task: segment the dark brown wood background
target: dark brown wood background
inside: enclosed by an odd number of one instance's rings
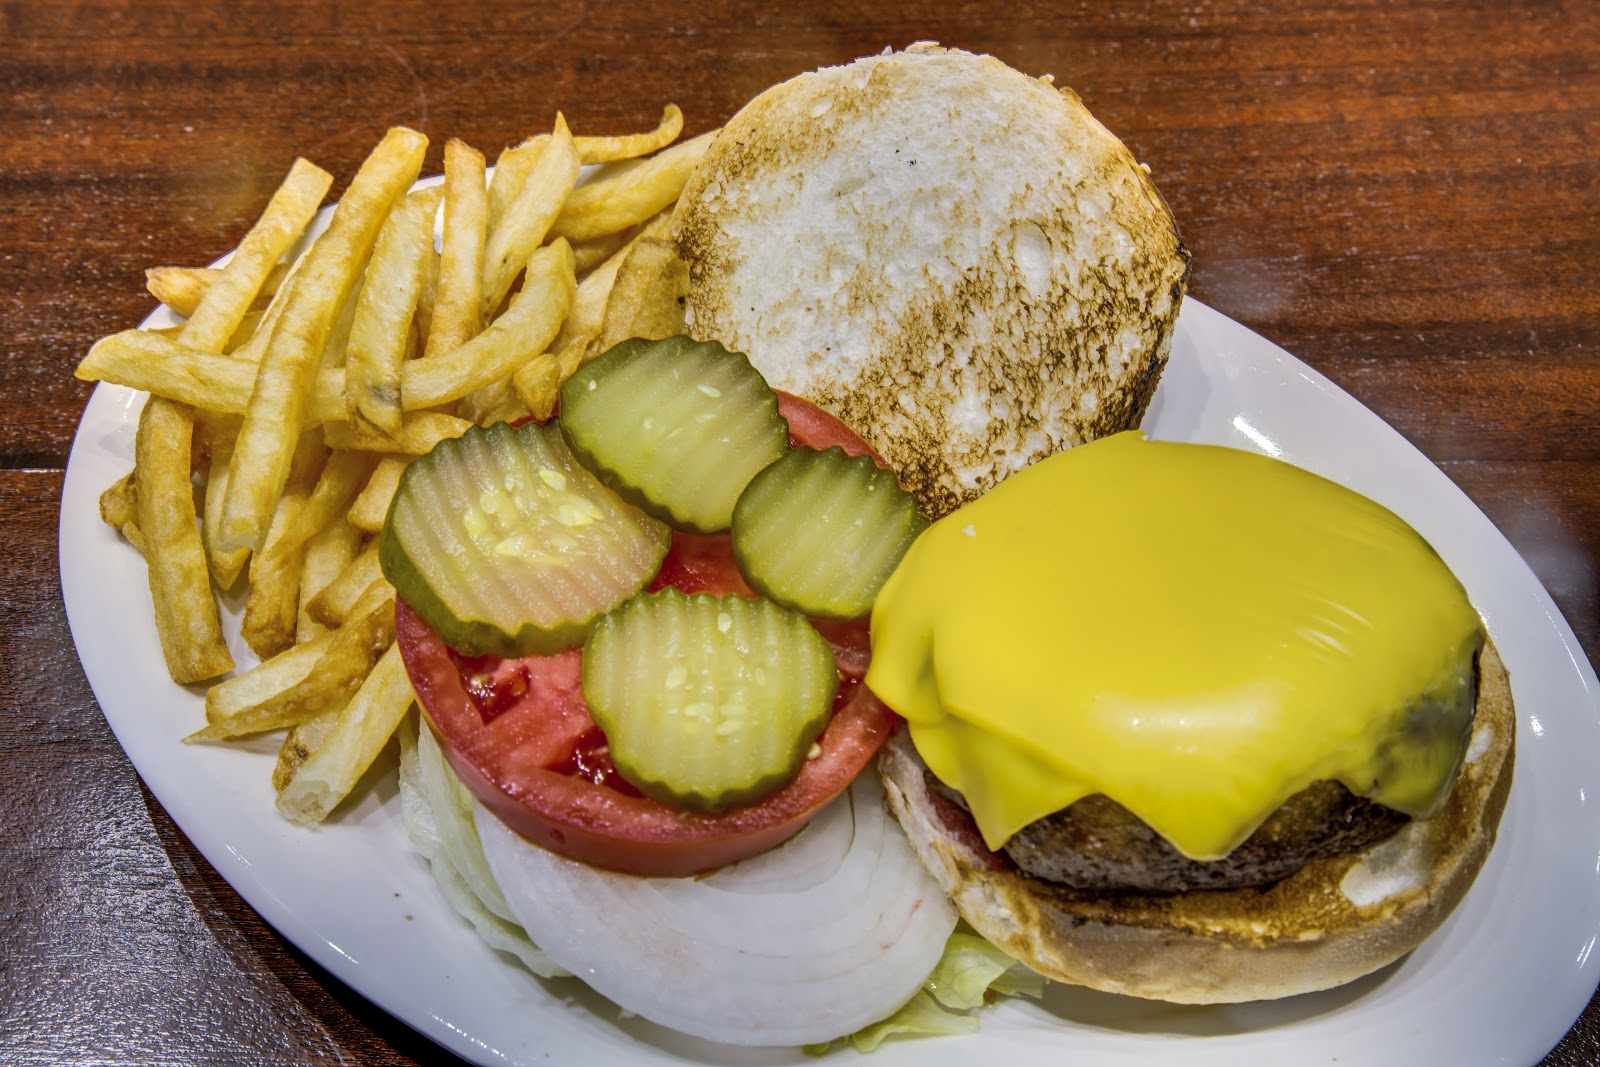
[[[926,38],[994,54],[1031,73],[1055,73],[1152,168],[1195,255],[1191,293],[1305,358],[1397,427],[1481,505],[1535,569],[1594,659],[1600,647],[1595,569],[1600,556],[1600,223],[1600,6],[1588,3],[1331,0],[943,4],[882,0],[857,14],[838,4],[398,2],[70,2],[0,3],[0,740],[0,1061],[10,1064],[440,1063],[439,1051],[363,1001],[280,939],[224,884],[148,794],[110,734],[76,660],[60,597],[55,543],[62,470],[88,391],[70,372],[95,337],[137,324],[153,305],[141,288],[145,266],[206,263],[235,244],[297,153],[346,178],[385,126],[403,122],[432,136],[431,173],[447,135],[490,152],[548,125],[559,107],[580,133],[647,129],[668,100],[683,106],[691,133],[715,126],[767,85],[806,69]],[[1600,1062],[1600,1002],[1546,1062],[1569,1066]]]

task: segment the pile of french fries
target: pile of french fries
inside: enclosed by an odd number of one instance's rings
[[[428,139],[408,128],[391,129],[359,168],[323,233],[308,234],[333,177],[299,159],[226,265],[218,270],[158,266],[147,273],[149,291],[186,320],[179,327],[118,332],[97,342],[75,371],[81,380],[111,382],[150,393],[137,429],[134,469],[102,494],[101,517],[144,554],[159,637],[170,675],[177,684],[206,683],[206,725],[185,740],[212,742],[286,730],[272,778],[282,815],[311,826],[329,816],[380,754],[415,700],[394,642],[394,593],[378,565],[378,539],[405,464],[471,425],[551,415],[560,385],[581,363],[621,339],[681,333],[686,273],[664,231],[674,203],[715,131],[681,143],[682,113],[670,105],[655,131],[616,137],[574,136],[559,114],[552,129],[500,154],[490,177],[483,154],[457,139],[445,145],[443,185],[416,188]],[[238,673],[222,632],[219,595],[234,595],[244,581],[241,635],[260,663]]]

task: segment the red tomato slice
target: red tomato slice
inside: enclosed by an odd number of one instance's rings
[[[847,425],[823,409],[803,399],[782,391],[777,391],[779,412],[789,424],[791,445],[823,449],[837,445],[850,455],[870,454],[881,467],[887,466],[884,460],[860,437]]]
[[[833,646],[841,680],[833,716],[817,743],[819,754],[805,762],[795,781],[752,805],[714,814],[683,811],[644,797],[615,772],[603,736],[590,717],[581,689],[581,650],[510,660],[462,657],[454,652],[402,601],[396,606],[396,636],[416,695],[454,770],[475,796],[506,823],[531,841],[591,865],[643,875],[680,876],[708,870],[757,854],[789,838],[863,770],[884,743],[896,719],[861,683],[871,653],[866,620],[817,625]],[[752,594],[740,576],[726,535],[677,535],[652,589],[670,584],[689,592]],[[855,454],[871,451],[849,428],[803,400],[780,393],[780,410],[790,422],[792,441],[814,447],[842,446]]]

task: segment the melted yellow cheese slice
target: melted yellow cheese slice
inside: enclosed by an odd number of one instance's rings
[[[1390,511],[1351,491],[1279,460],[1223,447],[1150,441],[1130,431],[1058,454],[1012,477],[982,498],[939,521],[920,537],[879,596],[872,617],[873,658],[865,684],[908,721],[913,742],[935,775],[962,793],[987,844],[997,849],[1018,829],[1091,793],[1103,793],[1131,810],[1191,859],[1225,856],[1288,798],[1316,780],[1331,779],[1402,812],[1425,818],[1446,796],[1470,734],[1476,652],[1484,640],[1482,623],[1455,577],[1423,538]]]

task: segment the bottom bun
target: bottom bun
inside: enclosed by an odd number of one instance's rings
[[[1472,736],[1454,789],[1437,816],[1410,822],[1391,838],[1356,854],[1314,861],[1271,887],[1159,895],[1083,892],[1025,875],[987,849],[964,811],[929,788],[929,775],[903,727],[896,732],[879,760],[890,803],[919,857],[970,924],[993,943],[1048,978],[1110,992],[1183,1003],[1229,1003],[1276,998],[1339,986],[1385,966],[1412,950],[1434,931],[1465,895],[1493,844],[1512,778],[1515,719],[1506,669],[1491,643],[1480,653],[1478,696]]]

